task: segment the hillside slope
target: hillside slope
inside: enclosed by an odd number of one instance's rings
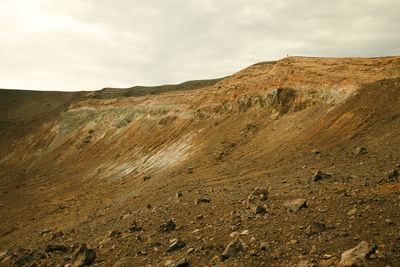
[[[134,87],[126,90],[108,89],[96,92],[62,93],[0,90],[0,253],[0,263],[4,265],[47,265],[80,264],[74,254],[77,244],[86,244],[96,252],[93,264],[101,266],[164,266],[167,262],[176,263],[185,258],[190,266],[292,266],[302,261],[326,266],[339,264],[343,252],[364,241],[376,246],[366,263],[375,266],[400,266],[399,204],[400,186],[396,172],[400,167],[400,57],[364,58],[317,58],[289,57],[278,61],[259,63],[223,79],[190,83],[174,87],[157,87],[148,94],[145,88]],[[223,252],[238,233],[244,251],[228,257]],[[299,198],[308,202],[293,213],[284,203]],[[185,247],[172,252],[167,251],[175,237],[184,241]],[[256,187],[266,187],[268,197],[258,198]],[[177,227],[165,227],[171,219]],[[330,175],[315,176],[318,170]]]

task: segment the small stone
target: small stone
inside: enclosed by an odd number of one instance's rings
[[[193,248],[189,248],[187,252],[188,255],[193,254],[191,253],[195,252],[195,249]]]
[[[361,265],[365,263],[366,259],[366,257],[374,251],[374,248],[365,241],[361,241],[357,246],[353,248],[342,253],[340,262],[341,266],[346,266]]]
[[[163,231],[168,232],[176,229],[176,224],[172,221],[174,220],[169,220],[168,222],[161,225],[160,228]]]
[[[315,254],[317,251],[317,249],[315,245],[312,245],[312,246],[309,253],[311,254]]]
[[[298,244],[297,243],[298,241],[294,239],[292,240],[290,240],[289,244],[292,245]]]
[[[307,228],[306,230],[306,234],[310,236],[310,235],[317,234],[318,234],[326,230],[326,225],[321,223],[316,222],[312,222]]]
[[[269,244],[270,243],[265,242],[261,242],[260,247],[261,250],[266,251],[268,250]]]
[[[347,213],[348,216],[352,216],[356,214],[357,213],[357,209],[355,208],[351,210]]]
[[[73,264],[71,265],[74,267],[79,267],[92,264],[94,261],[96,257],[96,251],[93,249],[91,249],[87,248],[86,244],[81,244],[77,250],[75,252],[72,259]]]
[[[45,252],[48,253],[49,253],[57,251],[64,253],[67,253],[68,252],[68,248],[64,246],[60,245],[52,245],[50,244],[46,247]]]
[[[200,199],[196,199],[195,203],[197,204],[204,203],[209,203],[212,201],[210,199],[204,198],[198,198]]]
[[[180,198],[184,195],[180,192],[177,192],[176,194],[176,198]]]
[[[143,179],[143,181],[146,181],[151,179],[151,177],[149,176],[144,176]]]
[[[196,229],[192,231],[192,234],[195,234],[201,231],[200,229]]]
[[[60,231],[58,232],[57,232],[52,235],[50,240],[55,240],[56,239],[64,236],[64,233]]]
[[[264,215],[266,212],[266,208],[264,206],[258,205],[257,206],[253,208],[254,214],[259,214]]]
[[[365,147],[357,147],[356,151],[356,155],[362,155],[367,153],[367,151]]]
[[[189,259],[186,257],[182,258],[175,266],[176,267],[184,267],[189,266]]]
[[[50,229],[46,229],[42,231],[38,234],[41,236],[45,235],[46,234],[51,232],[51,230]]]
[[[329,259],[335,256],[332,255],[330,254],[325,254],[321,257],[324,259]]]
[[[149,245],[149,248],[159,247],[163,244],[161,242],[157,241],[152,243]]]
[[[238,232],[232,232],[230,235],[231,238],[236,238],[240,236],[240,233]]]
[[[337,263],[337,259],[334,257],[332,257],[328,259],[324,259],[319,263],[321,267],[333,266],[337,266],[338,265]]]
[[[399,170],[395,169],[390,171],[389,170],[388,177],[390,180],[390,181],[394,181],[398,179],[399,173],[398,175],[398,171]]]
[[[320,171],[317,171],[312,177],[312,181],[316,182],[317,181],[328,179],[332,176],[329,174],[324,173]]]
[[[3,250],[5,251],[1,251],[0,254],[0,260],[4,257],[9,254],[9,250]]]
[[[376,250],[375,253],[376,257],[382,260],[386,258],[385,254],[380,251],[381,250]]]
[[[257,252],[253,249],[251,250],[250,250],[249,254],[252,256],[257,256]]]
[[[222,260],[220,256],[217,255],[215,256],[210,260],[210,264],[214,265],[220,263]]]
[[[310,152],[316,155],[321,153],[319,149],[315,148]]]
[[[170,259],[168,260],[167,260],[164,266],[167,267],[174,267],[175,265],[174,261]]]
[[[134,232],[141,231],[142,229],[140,225],[137,221],[133,221],[132,226],[129,228],[130,232]]]
[[[168,252],[172,252],[180,250],[186,246],[186,243],[179,238],[169,247],[170,248],[166,251]]]
[[[284,206],[292,212],[296,212],[303,208],[306,208],[307,206],[307,201],[304,199],[293,199],[295,200],[290,200],[286,202],[285,202]]]
[[[244,251],[244,249],[242,243],[238,240],[236,240],[232,242],[227,246],[222,255],[222,259],[225,260],[229,258],[237,256],[239,253],[243,253]]]
[[[393,221],[390,219],[386,219],[385,221],[388,225],[393,226],[395,225]]]
[[[255,187],[252,191],[248,197],[247,201],[250,203],[254,203],[257,201],[264,201],[268,199],[268,189],[264,187]]]
[[[314,267],[318,266],[306,260],[304,260],[300,261],[297,265],[297,267]]]
[[[245,230],[240,233],[241,236],[245,236],[249,235],[249,230]]]
[[[112,238],[110,239],[115,238],[119,238],[121,236],[121,232],[118,230],[114,230],[110,232],[112,233],[109,234],[109,238]]]

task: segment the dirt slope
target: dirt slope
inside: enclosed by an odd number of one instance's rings
[[[364,58],[317,58],[289,57],[278,61],[258,63],[225,79],[187,83],[178,86],[156,87],[146,93],[147,88],[135,87],[126,90],[108,89],[96,92],[62,93],[0,90],[0,264],[5,265],[79,265],[79,258],[85,256],[86,263],[101,266],[173,266],[185,258],[189,266],[292,266],[301,262],[323,266],[338,265],[343,252],[364,241],[375,246],[363,261],[372,266],[400,266],[399,204],[400,186],[395,170],[400,169],[400,57]],[[228,257],[224,250],[238,234],[243,252]],[[298,198],[307,200],[299,211],[290,211],[284,203]],[[256,187],[266,187],[268,197],[248,199]],[[181,238],[186,247],[168,252],[174,238]],[[75,244],[87,244],[93,251],[89,252]],[[177,227],[165,228],[170,219]],[[314,180],[317,170],[330,175],[320,175]]]

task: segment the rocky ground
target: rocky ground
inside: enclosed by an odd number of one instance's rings
[[[99,93],[80,93],[74,96],[39,96],[45,100],[30,105],[46,112],[47,103],[53,108],[53,113],[35,121],[22,113],[24,100],[9,92],[8,99],[15,97],[12,107],[2,102],[2,119],[0,166],[0,266],[325,266],[400,266],[400,254],[400,111],[400,57],[373,59],[325,59],[291,58],[256,65],[206,87],[154,95],[134,96],[98,97]],[[10,130],[25,129],[26,135],[14,136]]]

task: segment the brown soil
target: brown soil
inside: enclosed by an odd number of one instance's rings
[[[175,263],[186,257],[189,266],[293,266],[304,260],[319,266],[338,265],[342,253],[364,240],[377,247],[365,262],[372,266],[400,266],[400,182],[390,171],[400,169],[400,57],[364,58],[348,58],[344,59],[289,57],[278,61],[259,63],[221,80],[197,82],[181,87],[160,87],[148,93],[145,88],[124,90],[108,89],[97,92],[64,93],[0,90],[0,266],[17,265],[61,266],[77,263],[73,251],[82,243],[96,251],[96,258],[91,264],[99,266],[163,266],[170,260]],[[233,239],[230,233],[248,231],[239,237],[244,246],[244,252],[227,259],[221,257],[224,250]],[[268,198],[250,203],[248,197],[256,187],[268,188]],[[306,199],[308,206],[292,213],[285,206],[286,202],[297,198]],[[167,252],[173,238],[179,238],[187,244],[182,250]],[[307,229],[314,222],[322,223],[327,228],[314,234]],[[314,182],[312,177],[319,170],[331,176]],[[169,232],[162,228],[171,219],[177,227]],[[265,206],[266,213],[255,214],[256,205]],[[48,245],[56,245],[67,249],[51,250]],[[268,246],[261,250],[262,241]]]

